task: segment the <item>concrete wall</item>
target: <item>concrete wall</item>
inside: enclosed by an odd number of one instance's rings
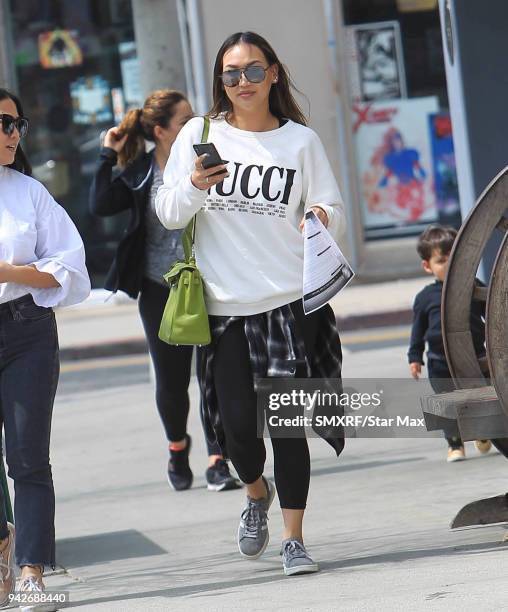
[[[186,82],[176,0],[132,0],[135,35],[138,55],[142,66],[141,75],[141,85],[145,96],[152,90],[166,87],[186,91]]]

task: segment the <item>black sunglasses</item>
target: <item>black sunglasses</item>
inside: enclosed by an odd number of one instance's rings
[[[260,83],[265,79],[267,68],[256,65],[252,65],[242,69],[236,69],[223,72],[220,76],[225,87],[234,87],[238,85],[241,79],[242,73],[250,83]]]
[[[21,139],[27,134],[29,123],[27,118],[21,117],[16,118],[11,115],[7,114],[0,114],[0,119],[2,132],[9,136],[13,135],[14,129],[17,129]]]

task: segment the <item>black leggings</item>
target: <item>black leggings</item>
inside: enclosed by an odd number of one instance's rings
[[[456,388],[446,363],[438,360],[428,359],[427,368],[431,386],[435,393],[453,392]],[[463,445],[458,427],[456,421],[448,422],[444,431],[445,437],[450,447],[459,447]]]
[[[189,403],[188,388],[190,379],[193,346],[173,346],[161,341],[158,337],[158,333],[163,312],[168,296],[168,288],[160,284],[144,278],[139,301],[139,309],[155,371],[156,401],[159,414],[163,424],[168,442],[179,441],[185,438],[189,411]],[[220,450],[217,444],[211,444],[207,442],[208,454],[220,454]]]
[[[215,387],[222,424],[229,456],[241,480],[248,484],[254,482],[263,474],[266,452],[263,439],[257,437],[257,402],[253,382],[248,343],[244,331],[244,321],[239,321],[230,325],[220,338],[215,354],[213,368]],[[310,479],[310,457],[306,438],[279,438],[271,437],[274,456],[274,475],[281,508],[292,509],[305,509]],[[298,333],[303,335],[307,357],[312,355],[317,335],[319,318],[316,313],[305,316],[300,301],[290,304],[296,319]],[[296,376],[303,378],[307,376],[304,369],[297,369]]]

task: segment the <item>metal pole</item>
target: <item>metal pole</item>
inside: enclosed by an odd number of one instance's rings
[[[359,200],[356,188],[356,170],[354,164],[351,164],[352,152],[351,140],[348,136],[351,132],[350,113],[348,107],[348,76],[342,58],[341,50],[342,42],[339,37],[343,31],[342,25],[343,21],[341,7],[337,0],[323,0],[323,4],[326,26],[326,31],[332,77],[334,81],[337,135],[340,163],[342,167],[341,177],[342,181],[341,187],[347,213],[347,224],[346,234],[351,250],[348,256],[353,269],[358,269],[359,263],[359,253],[360,249],[356,218]]]
[[[185,0],[177,0],[177,10],[181,42],[182,46],[183,62],[186,84],[187,96],[193,108],[197,108],[197,99],[194,81],[189,35],[187,13],[186,4]]]
[[[135,36],[138,56],[141,68],[140,74],[141,86],[144,97],[155,89],[166,88],[183,90],[185,86],[185,76],[183,68],[184,61],[178,21],[176,0],[132,0]]]
[[[205,69],[205,54],[202,42],[203,38],[203,31],[198,4],[198,0],[188,0],[187,5],[187,16],[189,25],[190,41],[190,46],[194,77],[196,97],[196,110],[198,114],[205,114],[209,109],[209,102],[207,72]]]

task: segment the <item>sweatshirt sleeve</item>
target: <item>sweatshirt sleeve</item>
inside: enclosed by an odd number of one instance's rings
[[[424,364],[423,355],[425,347],[425,336],[428,326],[427,314],[421,300],[419,295],[417,295],[414,302],[413,309],[413,320],[411,332],[410,346],[408,352],[408,363],[419,363]]]
[[[192,145],[200,142],[203,125],[203,118],[193,118],[182,128],[174,143],[164,172],[163,183],[158,190],[155,205],[157,215],[163,226],[169,229],[185,228],[196,212],[202,208],[206,201],[207,191],[198,189],[190,182],[196,156]]]
[[[85,263],[85,254],[83,242],[74,224],[64,209],[56,203],[41,184],[36,200],[37,220],[37,240],[35,252],[38,259],[32,263],[39,271],[52,274],[60,286],[53,288],[31,288],[30,291],[36,304],[49,307],[73,305],[82,301],[90,294],[90,282]]]
[[[319,206],[324,209],[328,216],[328,230],[335,240],[339,242],[344,233],[346,224],[343,200],[336,180],[322,143],[316,133],[309,129],[311,135],[309,144],[304,151],[303,176],[303,199],[305,211],[314,206]]]

